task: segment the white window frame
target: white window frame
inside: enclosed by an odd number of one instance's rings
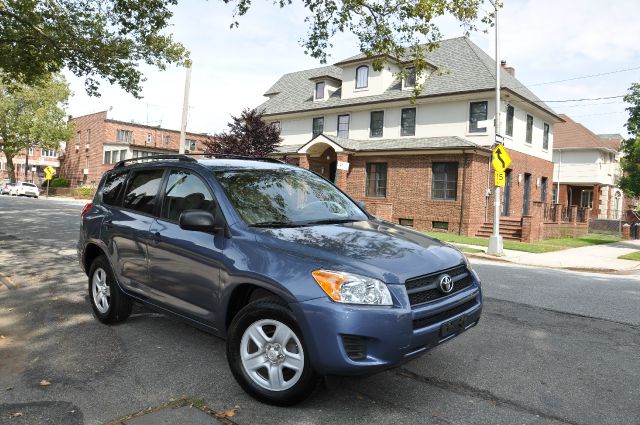
[[[489,125],[486,126],[484,132],[472,132],[470,127],[471,109],[471,103],[478,103],[483,102],[487,103],[487,117],[485,121],[488,121],[489,115],[489,108],[490,104],[488,100],[484,99],[478,99],[476,100],[470,100],[467,105],[466,134],[468,136],[486,136],[489,131]]]
[[[367,65],[361,65],[356,68],[355,73],[355,82],[354,86],[357,91],[363,90],[367,90],[369,87],[368,83],[369,81],[369,66]],[[358,75],[360,69],[366,69],[366,73],[365,84],[364,86],[359,86],[358,84],[359,80]]]

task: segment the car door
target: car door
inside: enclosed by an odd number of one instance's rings
[[[210,324],[215,323],[215,307],[217,303],[220,268],[222,267],[224,236],[205,232],[184,230],[180,228],[178,220],[182,211],[189,209],[205,210],[215,214],[216,203],[209,186],[203,178],[193,171],[179,168],[170,168],[162,194],[162,204],[158,218],[153,221],[150,231],[151,235],[148,247],[150,282],[151,292],[154,299],[171,309],[196,320]]]
[[[148,254],[147,247],[149,239],[149,231],[154,218],[155,208],[163,177],[164,169],[160,168],[134,170],[129,174],[120,207],[113,206],[105,216],[102,226],[101,239],[107,242],[110,255],[117,279],[126,289],[146,297],[149,296],[148,283]],[[105,187],[110,183],[106,180]]]

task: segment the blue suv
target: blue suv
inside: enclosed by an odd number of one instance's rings
[[[78,248],[79,260],[88,277],[89,298],[96,318],[107,325],[127,319],[135,301],[159,311],[172,314],[227,340],[227,360],[236,380],[252,397],[276,405],[292,405],[304,399],[314,390],[321,376],[366,374],[390,368],[417,357],[478,323],[482,305],[481,282],[459,250],[405,227],[373,217],[331,183],[313,172],[270,159],[223,157],[197,160],[189,156],[174,155],[122,161],[103,176],[93,202],[84,207]]]

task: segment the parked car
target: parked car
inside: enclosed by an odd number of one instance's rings
[[[4,182],[0,188],[0,194],[3,195],[9,195],[11,194],[11,190],[15,185],[15,183],[8,182]]]
[[[290,405],[301,401],[312,392],[322,375],[363,375],[390,368],[417,357],[479,323],[482,305],[480,280],[460,251],[414,230],[373,217],[331,183],[312,172],[274,160],[210,159],[197,160],[184,156],[174,156],[169,159],[130,165],[120,164],[104,175],[93,201],[83,209],[78,251],[79,261],[88,276],[89,299],[96,319],[108,324],[124,321],[130,315],[133,300],[178,317],[226,339],[227,362],[241,387],[258,400],[277,405]]]
[[[40,191],[36,185],[32,183],[26,182],[17,182],[14,187],[11,188],[10,194],[14,196],[27,196],[37,198],[39,197]]]

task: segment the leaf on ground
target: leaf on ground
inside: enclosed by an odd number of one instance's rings
[[[6,337],[4,335],[0,335],[0,339],[5,339]]]
[[[227,418],[232,417],[236,415],[239,409],[239,408],[237,405],[235,408],[229,409],[218,413],[216,416],[223,418]]]
[[[44,379],[39,382],[40,387],[41,386],[48,386],[52,384],[47,380]]]
[[[6,386],[5,391],[8,391],[13,390],[13,387],[7,387]]]
[[[18,417],[20,417],[24,415],[20,412],[13,412],[15,413],[10,413],[9,416],[13,418]]]

